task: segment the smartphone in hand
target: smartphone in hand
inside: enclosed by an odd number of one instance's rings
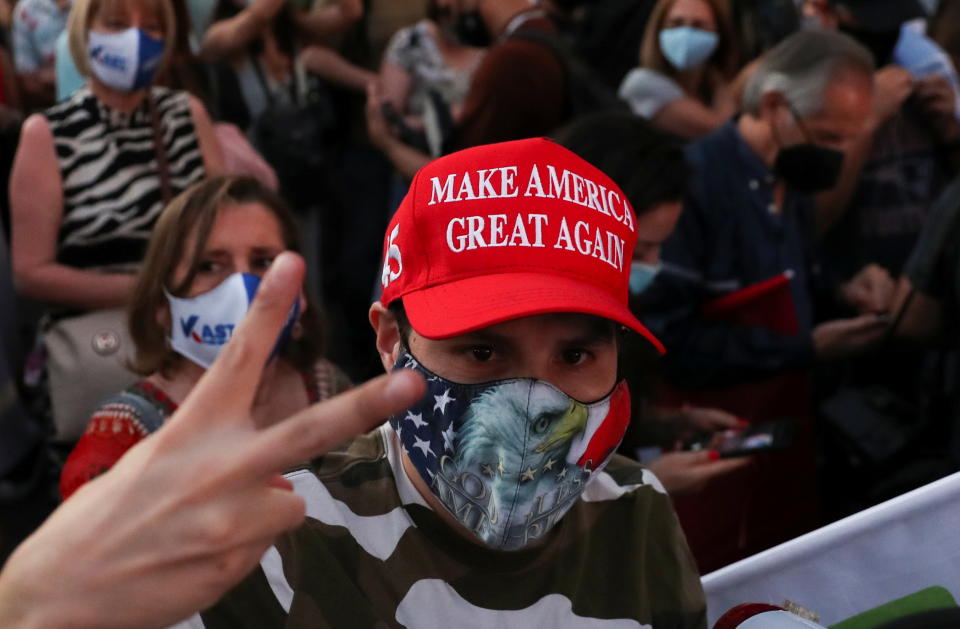
[[[759,423],[742,428],[732,429],[718,432],[704,440],[700,440],[690,445],[689,449],[698,450],[707,448],[717,451],[722,458],[739,457],[788,448],[792,444],[795,427],[795,421],[784,419]]]

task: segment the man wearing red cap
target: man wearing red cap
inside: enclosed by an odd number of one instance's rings
[[[286,475],[306,502],[307,523],[280,538],[252,575],[193,623],[207,627],[583,627],[705,627],[701,586],[669,500],[656,478],[637,464],[613,454],[629,422],[629,394],[617,371],[621,334],[637,332],[662,352],[662,346],[629,311],[627,300],[630,262],[637,237],[633,212],[625,196],[609,178],[577,156],[547,139],[531,139],[477,147],[434,161],[419,172],[385,234],[382,299],[371,307],[370,316],[385,369],[414,369],[427,379],[425,397],[375,430]]]

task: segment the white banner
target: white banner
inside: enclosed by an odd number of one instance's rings
[[[948,589],[956,600],[960,600],[960,472],[707,575],[702,579],[707,598],[709,627],[730,608],[746,602],[780,604],[787,599],[818,614],[823,625],[830,625],[930,586],[938,585]]]

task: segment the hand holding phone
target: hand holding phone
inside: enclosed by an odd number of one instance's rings
[[[710,449],[718,452],[722,458],[727,458],[745,456],[787,448],[792,444],[795,425],[793,421],[786,419],[760,423],[743,428],[731,429],[715,433],[706,440],[702,440],[691,445],[690,450]]]

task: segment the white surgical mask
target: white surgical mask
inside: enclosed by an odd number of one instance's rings
[[[638,296],[647,290],[662,269],[662,261],[655,264],[651,264],[640,261],[631,261],[631,271],[629,283],[629,291],[632,296]]]
[[[152,37],[136,27],[132,27],[125,30],[113,33],[89,32],[88,51],[90,67],[96,78],[109,88],[123,92],[130,92],[148,87],[153,81],[164,50],[163,40]]]
[[[233,332],[245,315],[261,281],[258,276],[246,273],[236,273],[231,275],[215,288],[207,292],[191,298],[176,297],[165,291],[169,304],[172,321],[170,341],[173,350],[204,368],[209,368],[231,337]],[[274,350],[274,355],[288,336],[299,315],[299,299],[292,306]]]

